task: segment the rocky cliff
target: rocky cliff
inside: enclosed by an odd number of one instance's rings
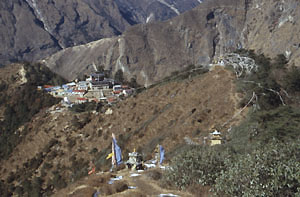
[[[194,7],[200,3],[196,0],[185,0],[180,2],[187,2],[185,6],[180,5],[179,0],[167,1],[129,1],[125,3],[121,0],[116,1],[106,0],[87,0],[83,1],[79,0],[68,1],[52,0],[47,1],[43,0],[39,1],[35,0],[16,0],[12,1],[4,0],[0,2],[0,39],[2,46],[0,50],[0,64],[19,61],[34,61],[50,55],[64,48],[87,43],[96,40],[121,34],[124,30],[132,24],[142,23],[147,21],[156,20],[162,20],[167,19]]]
[[[203,0],[116,0],[116,4],[117,4],[123,16],[129,23],[133,24],[142,23],[146,23],[154,21],[161,21],[169,19],[195,7],[200,4]]]
[[[98,65],[115,71],[121,68],[128,78],[137,77],[138,82],[146,86],[167,76],[173,71],[177,71],[191,64],[199,65],[211,62],[214,57],[240,48],[253,49],[260,53],[264,53],[270,56],[274,56],[278,54],[284,54],[289,60],[290,64],[299,64],[299,46],[300,40],[296,33],[300,31],[298,22],[299,15],[299,2],[294,0],[282,1],[268,0],[263,2],[254,0],[241,1],[223,0],[213,0],[204,2],[194,9],[170,20],[163,22],[145,24],[141,24],[130,28],[121,36],[109,39],[105,39],[81,46],[73,48],[66,49],[48,58],[44,61],[51,69],[69,79],[74,79],[78,74],[83,72],[92,65]]]

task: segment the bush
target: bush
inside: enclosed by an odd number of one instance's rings
[[[264,110],[267,109],[272,109],[282,105],[282,101],[276,92],[280,92],[280,86],[277,82],[275,77],[272,75],[272,71],[273,67],[271,65],[271,60],[263,55],[257,55],[252,52],[245,54],[249,57],[253,58],[258,66],[258,70],[249,75],[245,75],[237,80],[237,86],[239,90],[243,92],[245,96],[240,105],[243,106],[249,101],[254,91],[257,98],[255,102],[259,107],[259,108]]]
[[[292,92],[296,91],[300,91],[300,69],[296,67],[292,67],[292,68],[287,74],[285,80],[284,85],[288,91]]]
[[[274,64],[275,68],[282,69],[284,69],[286,66],[288,62],[287,58],[282,54],[279,54],[274,60]]]
[[[2,82],[0,82],[0,92],[5,91],[3,90],[7,90],[8,86],[6,83]]]
[[[296,196],[300,195],[300,163],[299,146],[300,140],[296,141],[297,142],[286,144],[280,144],[276,142],[271,143],[264,147],[265,148],[258,149],[250,154],[244,155],[240,155],[236,161],[233,161],[229,158],[225,158],[224,162],[227,169],[222,171],[216,180],[216,183],[214,187],[214,191],[221,196],[227,195],[232,196]]]
[[[36,87],[28,82],[24,85],[19,88],[14,94],[11,99],[7,99],[7,103],[0,103],[0,107],[4,107],[2,108],[5,109],[4,118],[3,124],[0,124],[0,130],[2,131],[0,134],[0,160],[5,159],[9,156],[13,149],[21,140],[18,133],[16,129],[25,124],[36,114],[43,108],[49,107],[59,102],[61,100],[53,97],[43,92],[37,90]],[[9,94],[4,92],[3,94]]]
[[[67,145],[69,149],[70,149],[76,145],[76,138],[70,137],[72,138],[67,138],[68,144]]]
[[[182,189],[192,186],[209,186],[218,196],[295,196],[300,194],[300,153],[299,149],[300,135],[300,109],[287,106],[283,106],[270,110],[252,111],[244,121],[237,127],[233,128],[229,134],[229,139],[226,144],[211,147],[193,146],[183,146],[182,152],[172,153],[168,155],[175,155],[170,168],[164,176],[164,180],[168,183]]]
[[[51,182],[56,189],[61,189],[66,187],[67,185],[67,184],[64,178],[60,175],[58,171],[54,171],[53,173],[54,175],[53,180],[52,178]]]
[[[267,144],[273,139],[284,142],[299,138],[300,136],[299,127],[300,129],[300,109],[296,108],[292,108],[288,106],[283,106],[281,107],[267,111],[263,110],[249,113],[248,117],[238,126],[233,128],[229,136],[230,140],[230,144],[233,145],[238,152],[249,151],[252,149],[260,146],[260,144]]]
[[[171,162],[172,163],[171,167],[164,176],[164,180],[168,183],[172,183],[180,189],[184,189],[191,185],[195,184],[206,185],[213,185],[216,179],[222,171],[226,170],[224,163],[225,158],[231,158],[231,151],[228,149],[222,150],[225,148],[222,146],[209,147],[197,146],[191,146],[189,150],[180,154],[174,158]]]
[[[80,104],[76,104],[71,108],[69,109],[72,111],[77,113],[88,112],[95,110],[99,112],[102,109],[103,105],[102,103],[97,103],[93,101],[92,102],[88,102]]]
[[[115,74],[114,78],[116,82],[121,83],[123,83],[125,79],[124,78],[123,72],[120,68]]]
[[[77,160],[76,157],[72,159],[72,167],[71,165],[70,169],[72,172],[71,178],[73,182],[74,181],[75,181],[83,177],[88,175],[88,166],[89,162],[84,160],[85,159],[81,158]]]

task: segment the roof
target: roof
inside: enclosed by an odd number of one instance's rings
[[[51,85],[45,85],[42,87],[47,88],[51,88],[55,86]]]
[[[70,86],[75,86],[77,84],[74,82],[69,83],[65,84],[65,85]]]
[[[89,75],[92,77],[102,77],[106,76],[102,73],[93,73]]]
[[[113,97],[109,97],[108,96],[107,101],[112,102],[116,100],[117,99]]]
[[[73,92],[80,92],[84,93],[86,91],[84,90],[73,90]]]
[[[214,135],[220,135],[221,133],[219,131],[216,130],[210,134]]]
[[[84,81],[79,81],[78,83],[79,85],[84,84],[88,84],[90,82]]]
[[[86,98],[82,97],[78,97],[75,99],[80,100],[84,101],[87,100]]]
[[[103,86],[104,85],[109,85],[110,82],[108,81],[94,81],[90,83],[94,86],[101,85]]]
[[[112,92],[115,94],[120,94],[122,92],[119,90],[117,90]]]

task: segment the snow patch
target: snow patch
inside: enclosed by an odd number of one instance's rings
[[[145,80],[145,87],[148,87],[149,83],[148,85],[148,81],[149,81],[147,76],[143,70],[141,71],[141,75]]]
[[[93,62],[92,65],[95,71],[97,72],[98,70],[96,66],[95,62]]]
[[[175,195],[170,193],[168,194],[163,194],[157,195],[160,197],[178,197],[178,195]]]
[[[136,177],[142,175],[140,174],[134,173],[129,176],[131,177]]]
[[[165,5],[171,9],[178,15],[180,15],[180,13],[178,9],[172,5],[169,4],[163,0],[158,0],[159,2]]]
[[[20,83],[21,85],[27,83],[26,72],[25,68],[23,67],[25,66],[22,66],[18,74],[19,74],[20,78]]]
[[[152,13],[147,17],[146,22],[146,23],[151,22],[152,19],[154,19],[154,14]]]
[[[126,67],[125,66],[121,61],[122,57],[124,57],[125,51],[125,40],[123,38],[119,38],[118,40],[119,46],[119,56],[116,63],[115,68],[116,66],[116,72],[119,68],[120,69],[124,72],[123,73],[125,72],[130,73],[128,68]]]
[[[289,50],[285,51],[285,54],[286,58],[289,58],[291,54],[291,51],[287,51]]]
[[[278,25],[278,29],[279,28],[287,22],[291,22],[291,24],[294,20],[294,18],[290,15],[286,17],[280,19],[280,21]]]

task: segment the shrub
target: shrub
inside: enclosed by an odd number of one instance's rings
[[[67,145],[69,149],[70,149],[76,145],[76,138],[70,137],[72,138],[67,138],[68,144]]]
[[[246,56],[253,58],[258,66],[258,70],[250,75],[245,75],[241,77],[241,78],[237,80],[237,86],[239,90],[243,92],[245,96],[241,104],[243,106],[249,101],[254,91],[257,97],[256,102],[260,109],[272,109],[282,105],[282,101],[276,92],[280,92],[280,86],[277,82],[275,78],[271,73],[273,68],[271,65],[271,60],[263,55],[264,54],[258,55],[254,54],[253,52],[249,52]]]
[[[88,102],[80,104],[76,104],[71,108],[69,109],[72,111],[77,113],[88,112],[95,110],[99,112],[102,109],[103,105],[102,103],[97,103],[93,101],[92,102]]]
[[[174,185],[182,189],[194,186],[206,185],[211,187],[217,195],[222,196],[296,196],[300,194],[300,153],[299,149],[300,135],[299,129],[300,125],[300,109],[287,106],[283,106],[269,111],[264,110],[251,112],[242,124],[232,129],[226,144],[212,147],[192,146],[183,146],[182,151],[169,154],[175,157],[171,162],[171,167],[164,176],[164,181]]]
[[[263,110],[249,113],[248,117],[238,126],[233,128],[229,136],[230,140],[230,144],[233,145],[238,152],[243,152],[260,146],[260,144],[265,144],[270,142],[273,138],[279,141],[285,142],[290,140],[299,138],[300,134],[299,130],[300,126],[300,109],[296,108],[292,108],[288,106],[283,106],[281,107],[267,111]]]
[[[292,67],[290,71],[287,74],[285,80],[284,85],[288,91],[294,92],[295,91],[300,91],[300,69],[296,67]]]
[[[125,79],[124,78],[123,72],[120,68],[115,74],[114,78],[116,82],[121,83],[123,83]]]
[[[178,187],[182,189],[186,188],[191,185],[196,184],[206,185],[210,185],[214,184],[216,179],[222,171],[226,170],[224,163],[225,158],[231,158],[231,152],[229,149],[221,150],[225,148],[222,146],[211,147],[195,146],[191,146],[189,150],[180,154],[174,158],[171,162],[172,163],[171,167],[164,176],[164,181],[175,184]]]
[[[43,166],[44,169],[48,170],[52,168],[53,166],[51,163],[45,162]]]
[[[288,62],[287,58],[282,54],[279,54],[279,56],[278,54],[274,60],[274,63],[273,63],[276,68],[280,69],[284,69]]]
[[[296,196],[300,195],[300,163],[299,146],[300,140],[296,141],[297,142],[286,144],[280,144],[276,142],[271,143],[264,147],[256,150],[250,154],[244,155],[240,155],[237,160],[233,162],[230,158],[225,158],[224,162],[227,169],[222,171],[216,180],[216,183],[214,187],[214,191],[221,196],[225,195],[234,196]]]
[[[0,82],[0,92],[5,91],[3,90],[7,90],[8,86],[6,83],[2,82]]]
[[[12,172],[11,171],[7,179],[7,183],[12,183],[16,178],[15,174]]]
[[[16,129],[25,124],[36,114],[43,108],[49,107],[59,102],[60,100],[49,95],[43,92],[37,90],[36,86],[37,82],[32,82],[30,81],[22,86],[20,86],[18,90],[14,92],[11,98],[7,98],[7,103],[0,103],[0,107],[4,107],[2,108],[5,109],[4,118],[3,124],[0,124],[0,130],[2,131],[0,134],[0,159],[5,159],[9,156],[13,149],[21,140],[18,133]],[[2,94],[8,96],[9,92],[6,91]]]
[[[72,161],[72,165],[70,169],[71,169],[72,173],[71,177],[72,181],[75,181],[85,176],[87,176],[88,172],[88,163],[90,162],[83,160],[85,159],[81,158],[77,160],[75,156],[75,160],[73,157]]]
[[[64,178],[60,175],[58,171],[54,171],[53,173],[54,175],[53,180],[52,178],[51,182],[56,189],[61,189],[66,187],[67,185],[67,184]]]

